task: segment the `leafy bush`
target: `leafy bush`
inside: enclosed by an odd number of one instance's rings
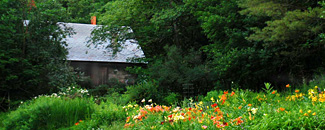
[[[78,130],[83,129],[95,129],[99,128],[104,129],[108,129],[110,125],[112,125],[113,122],[118,121],[124,121],[124,120],[127,116],[124,108],[123,110],[122,107],[110,102],[101,102],[100,105],[95,105],[94,110],[96,111],[91,115],[91,119],[80,121],[76,125],[69,128],[70,129]]]
[[[313,88],[314,86],[318,86],[320,87],[318,91],[325,91],[321,89],[325,89],[324,87],[325,85],[325,75],[318,75],[316,76],[311,80],[309,81],[305,81],[304,84],[300,85],[297,86],[296,89],[300,89],[302,91],[307,91],[309,88]]]
[[[204,94],[209,91],[213,88],[213,83],[215,80],[215,76],[205,64],[201,64],[205,62],[202,57],[201,52],[193,49],[186,51],[182,50],[176,46],[165,46],[164,50],[165,49],[167,53],[167,56],[161,59],[157,59],[150,64],[148,68],[149,70],[149,76],[157,80],[162,88],[167,91],[175,92],[179,93],[183,93],[183,84],[193,84],[194,89],[197,94]]]
[[[119,82],[118,79],[114,78],[110,79],[109,79],[107,84],[103,84],[98,86],[94,88],[89,90],[92,95],[98,96],[102,96],[109,95],[115,92],[122,94],[123,93],[126,91],[126,84]]]
[[[83,88],[85,88],[90,89],[94,87],[92,80],[89,76],[85,76],[81,75],[80,78],[80,80],[76,83],[79,85]]]
[[[9,113],[3,123],[5,129],[9,130],[16,129],[56,129],[71,126],[79,120],[83,120],[90,117],[90,116],[94,110],[94,107],[89,100],[78,98],[73,99],[65,98],[58,98],[42,96],[30,102],[22,104],[17,110]]]
[[[144,82],[136,84],[136,85],[129,86],[128,85],[127,90],[123,96],[125,97],[127,102],[135,101],[139,103],[140,103],[141,100],[144,99],[148,100],[151,99],[155,102],[158,103],[162,101],[162,93],[164,92],[158,91],[159,87],[156,81],[147,81],[149,82]]]
[[[164,102],[169,105],[172,105],[178,102],[181,96],[180,94],[171,92],[172,93],[170,93],[164,98]]]

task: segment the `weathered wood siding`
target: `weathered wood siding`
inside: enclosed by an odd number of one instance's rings
[[[96,62],[78,61],[70,61],[70,65],[76,69],[77,68],[79,68],[83,73],[84,71],[85,76],[90,76],[94,85],[106,84],[107,83],[109,79],[115,78],[119,80],[119,82],[124,83],[127,81],[130,81],[130,79],[135,79],[136,77],[136,75],[129,74],[126,70],[125,72],[126,67],[137,66],[145,66],[142,64],[124,63],[120,63],[100,62]]]

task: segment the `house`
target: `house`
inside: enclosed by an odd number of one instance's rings
[[[123,46],[122,44],[122,49],[114,55],[112,49],[105,47],[110,44],[110,40],[96,47],[93,45],[87,46],[87,42],[91,35],[92,30],[98,25],[87,24],[69,23],[65,23],[66,27],[70,27],[74,30],[75,34],[71,35],[72,36],[66,38],[67,47],[68,51],[67,60],[70,61],[70,65],[75,68],[79,68],[85,75],[90,77],[94,85],[98,85],[107,83],[109,79],[115,78],[119,80],[119,81],[123,83],[127,83],[131,79],[135,78],[135,76],[128,73],[125,69],[126,67],[137,66],[142,66],[146,65],[142,63],[137,63],[129,62],[128,59],[135,58],[144,58],[144,53],[138,45],[135,40],[127,40]]]

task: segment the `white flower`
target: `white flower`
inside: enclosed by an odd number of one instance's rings
[[[149,99],[148,102],[152,102],[152,99]]]
[[[140,102],[145,102],[145,99],[144,99]]]
[[[257,114],[256,113],[258,109],[259,108],[252,108],[251,110],[253,114]]]

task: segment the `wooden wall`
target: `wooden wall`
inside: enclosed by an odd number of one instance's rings
[[[126,81],[130,81],[130,79],[135,79],[136,76],[134,75],[129,74],[126,70],[125,72],[126,67],[137,66],[145,66],[142,64],[122,63],[118,63],[100,62],[96,62],[78,61],[70,61],[70,65],[76,69],[77,68],[78,68],[83,72],[85,73],[85,76],[90,76],[94,85],[98,85],[107,83],[109,79],[115,78],[119,80],[119,82],[125,83]]]

